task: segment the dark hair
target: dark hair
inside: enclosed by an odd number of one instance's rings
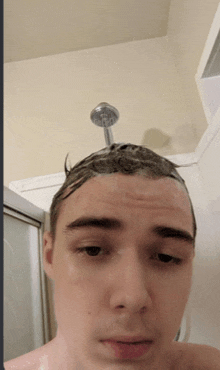
[[[65,162],[65,170],[66,178],[62,186],[54,196],[50,209],[50,224],[52,237],[55,239],[56,225],[61,205],[63,201],[88,180],[93,177],[100,175],[119,173],[127,175],[135,174],[139,174],[149,178],[154,178],[169,177],[176,180],[182,184],[189,195],[188,190],[183,179],[179,174],[175,168],[180,167],[149,149],[142,146],[131,144],[112,144],[112,145],[98,151],[90,155],[78,163],[70,169],[67,169],[67,155]],[[196,234],[196,222],[194,213],[192,203],[189,197],[193,220],[193,227],[194,239]]]

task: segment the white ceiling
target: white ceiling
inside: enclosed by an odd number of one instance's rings
[[[16,61],[79,50],[110,45],[132,41],[165,36],[167,31],[170,4],[171,0],[27,0],[4,0],[4,62]]]

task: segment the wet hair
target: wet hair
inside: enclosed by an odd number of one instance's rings
[[[121,173],[125,175],[129,175],[138,174],[151,179],[155,179],[167,177],[172,178],[182,184],[188,194],[193,220],[193,235],[195,239],[196,233],[196,222],[193,208],[189,193],[184,181],[175,168],[179,167],[179,166],[152,151],[146,147],[132,144],[112,144],[112,145],[104,148],[90,155],[76,164],[76,165],[69,169],[67,167],[67,155],[64,166],[66,178],[63,184],[57,193],[54,195],[50,209],[50,228],[53,240],[55,239],[57,221],[59,214],[62,202],[91,178],[102,175],[107,175],[117,173]]]

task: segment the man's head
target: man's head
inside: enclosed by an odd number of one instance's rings
[[[120,173],[127,175],[140,174],[147,178],[155,179],[157,178],[170,177],[180,182],[188,193],[188,190],[184,181],[176,170],[178,166],[145,147],[132,144],[114,144],[96,152],[87,157],[75,165],[72,169],[68,170],[65,161],[65,167],[66,179],[59,191],[55,194],[50,210],[50,223],[52,236],[55,237],[56,229],[56,224],[62,202],[66,198],[91,178],[96,176],[113,174],[114,173]],[[193,220],[193,228],[194,238],[196,235],[196,222],[192,204],[189,197]]]
[[[51,209],[52,219],[52,233],[46,233],[44,239],[44,264],[47,275],[55,281],[55,311],[58,324],[58,332],[57,337],[77,364],[76,368],[121,370],[126,369],[137,370],[154,366],[171,344],[179,328],[190,291],[194,250],[195,222],[189,197],[183,181],[172,163],[150,151],[139,146],[115,144],[92,155],[67,172],[67,178],[61,190],[55,195]]]

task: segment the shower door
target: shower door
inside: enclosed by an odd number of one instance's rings
[[[49,339],[49,331],[47,309],[47,301],[46,280],[42,266],[42,235],[44,227],[44,211],[33,205],[23,198],[6,188],[4,188],[4,362],[17,357],[35,349],[45,344]]]

